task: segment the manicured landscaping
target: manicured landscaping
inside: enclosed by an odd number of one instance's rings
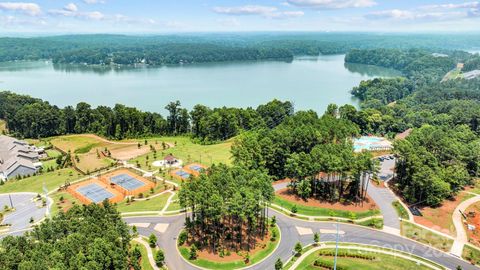
[[[81,177],[78,172],[70,168],[66,168],[50,172],[46,172],[42,174],[26,178],[19,180],[8,180],[5,184],[0,186],[0,193],[22,192],[26,192],[43,193],[43,185],[45,182],[45,185],[49,191],[55,190],[66,182],[70,182],[75,180]]]
[[[76,204],[81,204],[81,202],[79,201],[68,192],[64,191],[59,191],[61,192],[56,192],[53,194],[49,196],[53,201],[54,201],[52,207],[51,205],[50,214],[51,216],[55,216],[57,214],[61,211],[66,211]]]
[[[165,205],[169,196],[170,196],[170,193],[165,193],[163,194],[158,196],[150,199],[139,201],[135,201],[128,203],[125,200],[119,203],[118,204],[118,210],[121,212],[127,212],[150,211],[161,211]]]
[[[463,258],[471,263],[476,265],[480,265],[480,250],[479,248],[475,248],[469,245],[465,245],[463,250],[462,257]]]
[[[222,270],[243,268],[244,267],[253,265],[259,262],[270,255],[275,249],[278,245],[281,239],[279,230],[277,226],[274,227],[270,227],[270,234],[274,231],[279,236],[273,241],[268,241],[265,248],[259,251],[254,254],[249,254],[250,258],[249,262],[247,265],[244,260],[239,260],[219,262],[212,261],[200,258],[193,260],[189,260],[190,254],[190,249],[185,246],[179,246],[179,251],[183,258],[192,264],[203,268],[210,269]],[[245,251],[241,253],[246,253]]]
[[[178,198],[178,193],[176,193],[172,199],[170,204],[168,208],[167,207],[167,211],[176,211],[182,209],[182,207],[180,205]]]
[[[231,164],[231,155],[230,150],[232,143],[232,139],[218,144],[206,145],[196,144],[188,137],[182,137],[163,137],[149,138],[147,139],[148,143],[154,145],[157,150],[156,160],[152,152],[149,153],[130,160],[130,164],[139,164],[142,169],[151,170],[159,169],[150,165],[155,161],[163,159],[166,155],[171,154],[180,159],[186,164],[196,162],[209,166],[215,163],[220,163]],[[162,151],[162,142],[172,144],[175,146]]]
[[[422,270],[433,269],[429,267],[407,259],[391,255],[375,252],[340,248],[338,252],[339,256],[338,255],[337,268],[339,270]],[[334,255],[335,249],[322,249],[322,250],[314,252],[305,258],[296,269],[300,270],[309,269],[326,269],[330,266],[333,266]],[[319,267],[324,265],[324,268]]]
[[[295,206],[297,211],[296,214],[311,216],[322,216],[339,217],[346,218],[354,220],[357,219],[361,219],[366,217],[375,216],[380,214],[380,210],[371,210],[360,212],[354,212],[341,210],[313,207],[297,204],[293,202],[284,199],[276,195],[273,203],[284,208],[291,211],[291,209]]]
[[[141,263],[140,265],[142,270],[153,270],[153,268],[150,263],[148,259],[148,255],[147,250],[145,247],[145,246],[134,240],[131,241],[132,247],[132,248],[136,247],[140,250],[141,256]]]
[[[453,240],[444,236],[431,231],[420,227],[412,223],[405,221],[401,221],[401,233],[402,235],[417,241],[431,246],[444,251],[449,251],[453,243]]]
[[[409,220],[409,216],[407,211],[399,201],[396,201],[392,203],[392,205],[395,209],[399,217],[402,217],[400,218]]]
[[[57,158],[57,157],[62,155],[63,154],[59,151],[54,149],[48,149],[47,151],[46,149],[47,156],[50,158]]]

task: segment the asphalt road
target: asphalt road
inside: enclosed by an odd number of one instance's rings
[[[372,245],[408,252],[431,260],[445,266],[449,269],[455,269],[459,265],[464,269],[480,269],[456,257],[402,237],[387,233],[362,227],[339,223],[339,230],[343,233],[340,238],[340,242],[348,242]],[[331,222],[309,222],[291,218],[271,209],[269,209],[270,215],[275,215],[281,231],[281,241],[278,247],[271,256],[260,263],[248,268],[257,270],[274,269],[274,263],[279,257],[285,262],[293,253],[293,248],[296,242],[300,241],[304,245],[309,244],[313,242],[313,233],[322,230],[334,231],[336,224]],[[167,266],[171,269],[183,269],[188,270],[197,268],[185,262],[177,250],[176,243],[176,238],[183,227],[184,215],[169,217],[135,217],[125,218],[127,223],[150,223],[149,228],[137,228],[140,234],[147,236],[153,233],[157,235],[158,239],[158,245],[166,251],[166,260]],[[327,233],[321,233],[321,241],[335,241],[335,234]],[[159,223],[170,224],[165,232],[161,233],[153,229]],[[299,234],[299,228],[309,230],[313,232],[306,235]]]
[[[17,231],[26,229],[30,227],[30,218],[32,218],[36,221],[40,220],[45,216],[47,208],[37,206],[37,203],[33,202],[33,198],[37,195],[33,193],[13,193],[10,194],[13,204],[15,211],[7,214],[3,220],[2,224],[11,224],[10,231]],[[0,209],[3,210],[5,205],[8,205],[10,208],[10,201],[9,194],[0,194]]]

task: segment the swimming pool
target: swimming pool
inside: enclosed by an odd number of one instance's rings
[[[356,152],[360,152],[364,150],[370,151],[381,150],[389,150],[393,147],[392,146],[391,142],[386,139],[381,137],[369,136],[362,136],[362,137],[354,139],[354,151]]]

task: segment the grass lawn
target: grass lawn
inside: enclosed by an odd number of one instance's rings
[[[183,246],[179,247],[179,250],[184,259],[197,266],[208,269],[214,269],[218,270],[227,269],[234,269],[243,268],[247,266],[256,264],[263,259],[267,257],[274,251],[280,240],[280,237],[276,237],[276,241],[272,242],[273,241],[268,241],[267,247],[263,249],[254,254],[250,254],[250,260],[249,265],[245,264],[244,260],[237,260],[229,262],[216,262],[203,259],[189,260],[189,248]],[[279,228],[276,226],[273,228],[270,227],[271,233],[274,229],[277,233],[277,235],[280,235]]]
[[[40,175],[34,176],[27,178],[19,180],[13,180],[7,181],[4,185],[0,186],[0,193],[25,192],[43,193],[43,182],[46,186],[49,191],[54,190],[68,181],[73,181],[79,178],[81,176],[77,172],[70,168],[65,168],[51,172],[47,172]]]
[[[276,195],[273,203],[289,210],[291,210],[295,204],[297,208],[297,214],[312,216],[324,216],[339,217],[348,218],[354,220],[377,215],[381,214],[379,210],[372,210],[361,212],[354,212],[339,210],[307,206],[293,203],[293,202],[284,199]]]
[[[392,205],[395,209],[399,217],[400,217],[407,220],[409,219],[409,216],[407,211],[400,202],[396,201],[392,203]]]
[[[449,251],[453,243],[453,240],[436,233],[424,229],[416,225],[402,220],[401,225],[401,233],[402,235],[417,241],[431,246],[444,251]]]
[[[0,134],[2,134],[7,131],[6,126],[6,122],[4,120],[0,120]]]
[[[157,138],[151,138],[147,139],[148,143],[154,145],[156,149],[161,149],[161,143],[164,142],[177,145],[172,148],[164,150],[157,150],[157,158],[155,159],[152,152],[131,160],[130,163],[134,164],[139,163],[142,169],[151,170],[158,169],[150,165],[155,161],[163,159],[166,155],[171,154],[182,160],[186,164],[196,162],[209,166],[215,163],[222,163],[231,164],[231,156],[230,149],[233,141],[232,139],[222,143],[210,145],[195,144],[189,137],[159,137]]]
[[[50,196],[50,197],[54,202],[51,208],[51,213],[50,211],[51,216],[55,216],[57,214],[61,211],[65,211],[69,209],[76,204],[81,205],[82,203],[80,202],[74,197],[69,193],[65,191],[59,191],[61,192],[56,192]],[[60,200],[62,196],[64,200],[62,203]]]
[[[167,211],[174,211],[182,209],[182,208],[179,203],[178,197],[178,193],[176,193],[172,199],[170,204],[168,208],[167,207]]]
[[[165,193],[161,195],[151,199],[148,199],[144,201],[135,201],[128,204],[127,205],[126,200],[122,201],[123,202],[118,203],[118,207],[117,207],[120,212],[127,212],[150,211],[161,211],[165,205],[169,196],[170,196],[170,193]]]
[[[468,245],[465,245],[463,250],[462,257],[466,260],[476,265],[480,265],[480,249],[474,248]]]
[[[365,270],[427,270],[432,268],[422,265],[417,265],[417,263],[406,259],[390,255],[372,252],[348,249],[339,249],[339,253],[346,252],[352,256],[344,257],[339,257],[337,264],[338,269]],[[305,258],[296,269],[298,270],[317,269],[324,269],[314,265],[315,260],[319,260],[333,265],[333,256],[320,255],[320,252],[314,252]],[[366,255],[366,254],[374,256],[375,260],[370,260],[358,258],[353,258],[357,255]],[[335,252],[333,249],[327,249],[323,251]]]
[[[148,259],[148,255],[147,250],[143,245],[138,242],[134,240],[131,241],[132,248],[132,250],[135,246],[139,248],[141,255],[141,269],[144,270],[153,270],[153,268],[150,263]]]
[[[58,151],[53,149],[48,149],[50,150],[46,150],[47,156],[51,158],[57,158],[57,157],[62,155],[62,153]]]
[[[42,163],[42,167],[45,171],[49,168],[56,168],[58,166],[55,159],[51,159],[53,160],[41,161]]]

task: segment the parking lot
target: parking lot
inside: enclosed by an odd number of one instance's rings
[[[5,216],[2,225],[6,224],[10,224],[9,232],[27,229],[29,228],[31,224],[30,221],[32,217],[35,223],[40,220],[45,216],[48,207],[42,207],[42,202],[40,201],[35,202],[33,199],[37,196],[33,193],[13,193],[11,194],[0,194],[0,208],[2,212],[5,206],[11,207],[12,203],[15,210],[12,212],[8,212]]]

